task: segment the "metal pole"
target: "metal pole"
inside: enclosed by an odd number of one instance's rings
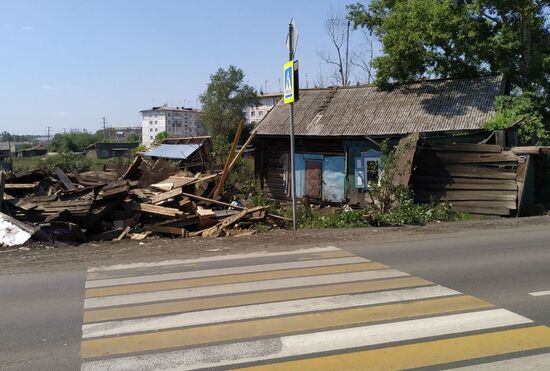
[[[292,202],[293,224],[293,229],[297,229],[296,194],[295,167],[295,151],[294,128],[294,103],[290,103],[290,151],[291,173],[291,194]],[[291,22],[289,25],[289,61],[294,60],[294,44],[293,40],[294,36],[293,31],[293,26]]]

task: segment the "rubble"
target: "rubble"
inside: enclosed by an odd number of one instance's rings
[[[39,231],[40,239],[50,242],[61,241],[71,243],[107,240],[115,241],[126,239],[140,240],[157,236],[176,238],[249,235],[255,233],[260,224],[268,228],[284,226],[289,219],[267,213],[267,207],[248,208],[209,197],[219,185],[221,173],[215,172],[193,174],[174,167],[162,160],[150,161],[137,156],[119,178],[112,173],[69,173],[57,168],[50,173],[39,170],[16,174],[3,174],[1,183],[0,216],[0,244],[12,246],[24,243]]]

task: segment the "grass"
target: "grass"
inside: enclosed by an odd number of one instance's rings
[[[12,158],[13,163],[12,168],[14,173],[40,169],[48,171],[52,171],[55,167],[59,167],[68,172],[76,171],[81,172],[93,170],[94,171],[101,171],[105,165],[117,165],[121,159],[116,158],[106,159],[91,159],[81,155],[72,155],[58,154],[48,156],[38,157],[16,158]]]

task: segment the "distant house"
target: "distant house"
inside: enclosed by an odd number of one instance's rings
[[[182,168],[187,168],[196,171],[202,171],[208,169],[211,165],[210,153],[212,148],[211,136],[201,136],[199,137],[192,137],[170,138],[164,140],[162,144],[147,151],[142,155],[154,159],[162,159],[175,162]]]
[[[117,157],[121,157],[128,156],[131,150],[138,147],[139,143],[98,143],[89,145],[86,150],[86,155],[88,158],[99,159],[105,159]]]
[[[140,126],[136,126],[138,127],[117,127],[111,128],[112,131],[114,135],[114,140],[118,143],[123,143],[127,142],[130,135],[133,134],[138,137],[141,141],[142,134],[142,130]]]
[[[16,155],[16,157],[21,158],[32,157],[43,156],[47,155],[48,149],[47,151],[47,147],[41,145],[37,145],[36,147],[30,148],[17,150]]]
[[[382,171],[380,162],[382,154],[379,144],[386,139],[393,145],[401,138],[413,132],[420,132],[422,138],[429,138],[432,143],[443,142],[455,142],[478,143],[489,135],[483,124],[494,114],[495,97],[506,93],[506,84],[501,77],[491,76],[482,78],[451,80],[431,80],[398,86],[389,92],[370,86],[301,90],[299,101],[294,105],[296,145],[296,191],[298,198],[306,195],[316,201],[362,203],[365,199],[365,194],[369,189],[369,182],[377,182]],[[285,200],[290,198],[289,119],[289,107],[280,101],[257,126],[255,149],[255,170],[263,186],[275,199]]]

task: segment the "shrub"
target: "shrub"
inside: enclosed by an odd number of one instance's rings
[[[364,227],[369,226],[363,210],[351,210],[349,211],[344,211],[327,214],[324,215],[318,212],[313,212],[309,215],[303,213],[300,222],[300,228],[316,228],[320,229],[325,228],[351,228]]]
[[[71,153],[60,153],[60,154],[49,156],[45,159],[42,165],[43,168],[49,171],[53,171],[57,167],[61,168],[64,172],[74,172],[72,171],[83,172],[88,171],[92,166],[93,162],[88,158],[82,155]]]

